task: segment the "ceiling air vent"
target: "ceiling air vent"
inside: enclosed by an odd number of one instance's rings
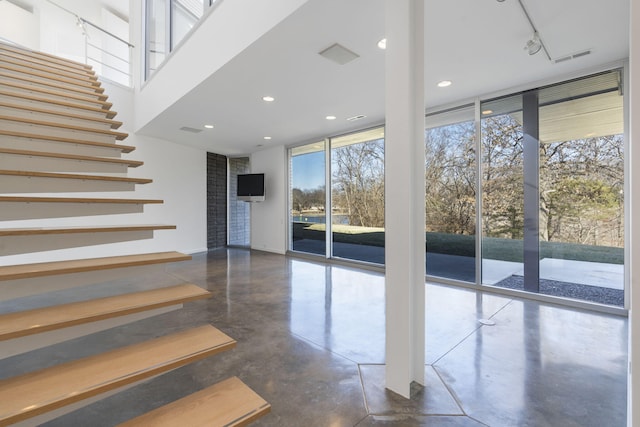
[[[365,115],[359,115],[351,117],[350,117],[345,120],[349,121],[356,121],[362,119],[366,117]]]
[[[186,132],[196,133],[198,133],[202,132],[202,129],[193,128],[191,127],[184,126],[179,129]]]
[[[591,50],[589,49],[584,51],[583,51],[553,59],[552,61],[557,64],[558,63],[564,62],[581,57],[591,54]]]
[[[323,50],[317,53],[320,55],[340,65],[344,65],[350,62],[359,57],[359,55],[346,48],[338,43],[334,43],[334,44]]]

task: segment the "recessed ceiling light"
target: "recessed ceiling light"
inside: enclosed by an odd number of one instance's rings
[[[438,87],[442,87],[441,88],[450,86],[452,83],[451,81],[447,80],[442,80],[444,81],[440,81],[437,85]]]
[[[377,46],[381,49],[386,49],[386,42],[387,42],[386,38],[382,38],[377,44]]]
[[[270,140],[273,138],[269,136],[264,136],[263,139],[266,140]]]
[[[483,110],[482,113],[484,115],[488,115],[493,113],[493,110],[487,109],[488,110]]]
[[[203,126],[208,129],[213,129],[214,127],[214,125],[208,124]]]
[[[336,116],[331,115],[327,115],[329,116],[326,116],[326,120],[335,120],[336,118]]]
[[[272,102],[276,99],[274,97],[270,96],[264,96],[262,97],[263,101],[268,102]]]

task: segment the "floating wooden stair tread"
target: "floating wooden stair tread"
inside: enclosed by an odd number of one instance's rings
[[[111,119],[116,116],[117,112],[99,107],[92,107],[63,100],[43,98],[36,95],[22,92],[3,91],[0,85],[0,95],[23,99],[31,101],[48,103],[65,107],[72,108],[101,113],[105,114],[107,118]]]
[[[112,103],[102,100],[87,96],[71,94],[55,90],[42,88],[27,84],[23,84],[14,82],[2,82],[2,86],[13,88],[55,96],[64,97],[62,98],[92,103],[98,105],[103,109],[107,110],[112,107]]]
[[[144,162],[139,161],[116,158],[97,157],[68,154],[54,153],[26,150],[19,150],[3,148],[0,147],[0,155],[3,154],[18,155],[34,157],[41,157],[81,161],[99,162],[106,163],[122,164],[133,168],[141,166]]]
[[[78,302],[0,315],[0,340],[7,340],[78,325],[179,304],[210,297],[209,292],[193,284],[184,284],[174,286]]]
[[[52,62],[71,67],[77,68],[83,70],[91,71],[92,67],[89,65],[43,52],[37,51],[32,50],[18,46],[0,42],[0,50],[4,50],[36,58],[42,58],[49,62]]]
[[[133,151],[136,147],[123,145],[108,143],[95,142],[63,137],[53,136],[6,130],[0,129],[0,135],[12,136],[17,137],[33,139],[54,141],[56,142],[76,144],[94,146],[99,147],[120,149],[123,152],[127,153]]]
[[[35,113],[41,113],[81,120],[90,121],[98,123],[107,124],[111,126],[111,128],[116,129],[122,125],[122,122],[117,121],[105,118],[99,118],[78,114],[36,107],[10,103],[11,102],[4,102],[0,100],[0,107],[10,108],[27,111]]]
[[[199,427],[229,427],[244,426],[258,418],[270,412],[271,407],[268,403],[236,377],[232,377],[219,383],[133,419],[120,425],[119,427],[149,426],[158,427],[176,427],[180,426]]]
[[[47,61],[39,60],[35,58],[22,56],[20,54],[4,51],[0,51],[0,60],[29,68],[47,72],[53,74],[69,77],[88,80],[98,80],[95,74],[92,70],[86,69],[82,70],[71,67],[66,67]]]
[[[157,199],[122,199],[100,198],[79,198],[57,197],[41,197],[19,196],[0,196],[0,202],[36,203],[94,203],[117,204],[160,204],[164,201]]]
[[[118,140],[124,140],[128,135],[127,133],[112,131],[114,130],[106,130],[68,124],[53,122],[39,120],[35,120],[31,118],[27,118],[11,116],[0,115],[0,120],[6,120],[8,121],[25,123],[34,125],[54,127],[78,131],[89,132],[113,136]]]
[[[78,360],[2,381],[0,385],[0,426],[15,423],[90,397],[136,382],[205,358],[234,347],[237,342],[212,326],[204,326]]]
[[[162,252],[158,253],[153,253],[108,257],[39,263],[8,266],[0,267],[0,280],[9,280],[29,278],[76,273],[97,270],[104,270],[167,263],[190,260],[191,256],[176,252]]]
[[[60,76],[54,76],[44,73],[29,69],[29,70],[22,69],[13,65],[4,63],[0,63],[0,69],[1,69],[27,75],[58,82],[65,83],[80,87],[86,89],[92,90],[95,92],[103,93],[105,89],[101,87],[99,82],[81,80],[73,78],[68,78]]]
[[[67,179],[99,181],[124,183],[143,184],[147,184],[153,181],[150,179],[136,178],[115,176],[101,175],[72,174],[64,173],[57,173],[16,170],[0,170],[0,176],[17,176],[35,178]]]
[[[176,225],[109,225],[105,226],[93,226],[51,227],[0,229],[0,237],[9,236],[43,235],[58,234],[90,233],[109,232],[119,232],[159,230],[176,229]]]
[[[18,75],[0,71],[0,77],[24,81],[30,84],[41,85],[47,86],[53,88],[54,90],[69,91],[75,92],[82,95],[94,96],[101,100],[105,100],[109,97],[103,93],[103,88],[85,88],[78,86],[73,86],[73,87],[62,85],[54,79],[40,80],[28,76],[23,73]]]

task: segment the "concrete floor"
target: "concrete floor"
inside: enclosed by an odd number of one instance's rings
[[[272,404],[272,413],[252,424],[256,426],[527,426],[599,426],[626,426],[627,319],[439,285],[427,285],[426,388],[416,387],[411,401],[384,390],[384,278],[382,274],[264,253],[238,249],[215,251],[169,268],[170,278],[140,278],[117,286],[144,288],[152,282],[191,281],[214,292],[211,300],[189,303],[184,309],[90,336],[0,361],[2,378],[36,368],[209,322],[239,341],[236,349],[176,370],[50,422],[47,426],[111,426],[235,374]],[[496,325],[483,327],[477,320],[490,318]]]

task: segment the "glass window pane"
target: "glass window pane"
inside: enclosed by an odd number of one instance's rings
[[[482,283],[506,287],[522,287],[524,219],[523,131],[522,126],[522,95],[517,95],[481,103],[482,190]]]
[[[325,210],[326,202],[325,179],[325,142],[319,142],[290,149],[291,166],[290,185],[291,245],[290,250],[325,255],[326,251],[326,227]]]
[[[426,271],[429,275],[470,282],[475,282],[476,206],[476,164],[474,106],[472,105],[451,111],[427,116],[425,137],[426,221],[425,227],[426,237]]]
[[[380,127],[331,139],[332,215],[332,243],[334,257],[344,258],[380,264],[384,264],[384,128]]]
[[[172,6],[171,39],[171,49],[174,49],[199,20],[202,16],[204,9],[204,0],[172,0],[171,8]]]
[[[147,69],[146,77],[151,76],[163,61],[168,53],[168,47],[166,44],[166,30],[168,19],[166,15],[166,0],[147,0],[147,63],[146,65]]]
[[[617,70],[540,90],[540,233],[540,292],[555,295],[620,306],[624,305],[624,144],[623,97],[620,89],[621,73]]]

